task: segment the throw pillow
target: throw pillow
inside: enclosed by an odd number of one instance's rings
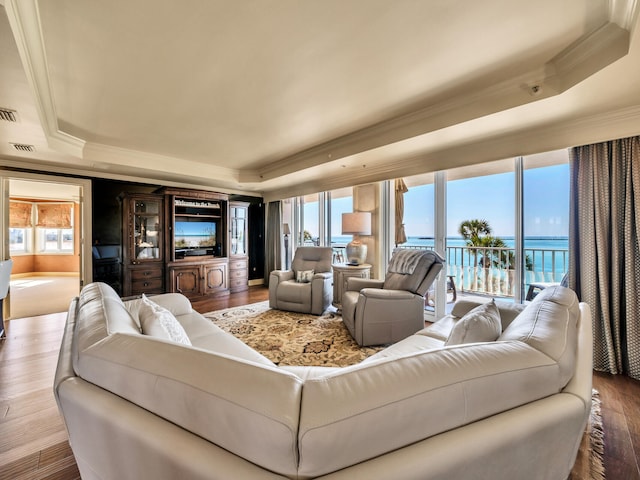
[[[301,283],[308,283],[312,281],[314,274],[314,270],[308,270],[306,271],[297,271],[296,274],[296,282]]]
[[[142,297],[142,303],[139,310],[139,317],[143,334],[152,336],[168,340],[186,345],[192,345],[184,329],[175,317],[170,311],[154,302],[143,294]]]
[[[481,342],[491,342],[497,340],[502,331],[500,315],[498,308],[493,300],[492,302],[480,305],[471,310],[459,320],[452,329],[445,345],[452,345]]]

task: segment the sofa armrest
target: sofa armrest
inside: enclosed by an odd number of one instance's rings
[[[359,291],[365,288],[381,289],[384,284],[384,280],[372,279],[367,279],[356,277],[348,277],[346,280],[346,291]]]

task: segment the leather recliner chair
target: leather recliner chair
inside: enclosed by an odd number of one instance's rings
[[[396,249],[393,254],[384,280],[353,278],[347,278],[346,290],[342,297],[342,314],[344,323],[351,335],[360,346],[388,344],[397,342],[424,328],[424,315],[425,295],[443,266],[444,260],[435,252],[426,250]]]
[[[331,304],[333,297],[333,290],[332,283],[333,279],[332,268],[333,251],[331,247],[298,247],[293,258],[291,270],[275,270],[270,273],[269,284],[269,306],[274,309],[321,315]]]

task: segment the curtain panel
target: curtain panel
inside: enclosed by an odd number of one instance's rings
[[[72,204],[68,203],[61,204],[47,203],[37,203],[37,227],[67,229],[72,228]]]
[[[592,310],[594,339],[594,369],[616,374],[623,373],[640,380],[640,253],[638,243],[638,232],[640,228],[640,136],[573,148],[570,153],[571,173],[570,251],[570,285],[581,299],[589,304]]]
[[[282,206],[279,200],[274,202],[270,202],[267,206],[265,242],[265,272],[264,282],[267,287],[269,284],[269,279],[271,271],[281,269],[282,267],[282,245],[283,241],[282,228]]]
[[[10,201],[9,210],[9,222],[10,228],[29,228],[33,227],[32,220],[32,214],[33,204],[29,202]]]

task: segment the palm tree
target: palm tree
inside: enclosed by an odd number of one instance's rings
[[[483,219],[474,219],[472,220],[466,220],[461,223],[459,227],[459,233],[466,241],[468,246],[479,246],[481,236],[491,235],[491,228],[488,221]]]
[[[465,240],[470,252],[473,256],[474,261],[472,283],[471,287],[473,291],[477,289],[477,277],[479,260],[478,257],[478,251],[475,247],[482,247],[483,239],[491,234],[491,228],[488,221],[481,219],[464,220],[459,227],[459,233]]]
[[[474,271],[473,275],[472,290],[477,288],[478,267],[484,268],[483,283],[486,289],[489,272],[491,266],[507,271],[509,276],[509,290],[512,290],[514,283],[513,275],[514,277],[515,256],[513,251],[508,250],[508,246],[502,238],[491,236],[492,231],[488,221],[481,219],[475,219],[462,222],[459,227],[459,233],[465,240],[470,252],[473,256],[474,260]],[[533,265],[529,256],[525,256],[525,267],[528,271],[533,269]],[[491,249],[496,248],[500,253],[496,256]],[[480,253],[480,248],[482,248],[482,253]]]

